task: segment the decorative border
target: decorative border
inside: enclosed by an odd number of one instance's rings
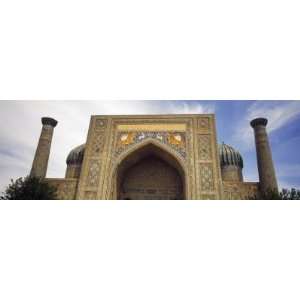
[[[109,159],[107,169],[110,173],[104,184],[106,188],[104,196],[107,199],[113,195],[115,195],[115,184],[113,174],[109,170],[114,170],[116,161],[124,151],[130,150],[131,147],[134,147],[134,144],[124,148],[120,155],[114,155],[117,148],[118,136],[119,131],[117,126],[120,124],[150,124],[165,123],[163,124],[181,123],[186,124],[186,131],[182,132],[185,136],[185,154],[179,154],[180,157],[185,165],[184,170],[186,175],[185,178],[185,184],[184,188],[185,192],[185,199],[191,199],[194,195],[194,185],[193,181],[195,169],[193,162],[193,153],[192,151],[194,142],[193,131],[194,130],[193,123],[195,116],[191,115],[192,116],[187,115],[179,118],[170,115],[166,116],[150,116],[132,116],[132,118],[126,118],[126,116],[111,116],[111,120],[112,122],[110,132],[110,144],[108,152],[112,153]],[[173,148],[169,143],[164,146],[170,147],[171,152],[179,153],[176,147]],[[164,130],[164,134],[172,131]],[[152,138],[148,138],[156,141],[160,143],[160,141]]]
[[[199,118],[198,118],[197,122],[197,126],[198,130],[209,130],[211,129],[210,122],[210,117],[201,117]]]
[[[187,156],[186,145],[186,134],[181,132],[147,132],[128,132],[122,131],[117,133],[117,144],[114,153],[116,157],[126,150],[133,146],[142,142],[148,139],[153,139],[161,143],[169,146],[173,149],[178,152],[185,161]]]

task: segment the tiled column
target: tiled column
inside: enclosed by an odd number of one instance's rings
[[[268,120],[264,118],[256,118],[249,123],[254,129],[256,148],[258,169],[259,175],[260,187],[262,192],[265,193],[272,191],[278,192],[278,188],[275,171],[273,163],[271,149],[269,144],[267,132],[266,127]]]
[[[46,176],[47,169],[50,152],[51,145],[54,127],[57,125],[57,121],[51,118],[47,117],[43,117],[41,120],[43,125],[37,148],[35,154],[30,175],[31,176],[45,178]]]

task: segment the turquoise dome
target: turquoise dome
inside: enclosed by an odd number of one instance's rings
[[[219,149],[220,161],[221,167],[231,165],[240,167],[242,170],[243,166],[243,161],[242,157],[239,152],[232,147],[223,143],[220,146],[219,144]]]
[[[84,155],[85,148],[85,144],[81,144],[83,145],[78,146],[72,150],[70,152],[68,156],[67,157],[66,163],[69,165],[70,164],[77,164],[77,165],[82,163]]]

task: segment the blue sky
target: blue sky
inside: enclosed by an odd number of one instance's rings
[[[244,172],[245,180],[258,180],[255,146],[253,132],[249,125],[249,121],[255,117],[267,117],[269,121],[267,128],[269,135],[269,139],[272,149],[272,154],[279,184],[282,187],[296,187],[300,188],[300,157],[299,153],[300,145],[300,102],[294,101],[215,101],[215,111],[217,123],[217,130],[219,143],[223,141],[233,146],[242,154],[244,161]]]
[[[272,149],[274,162],[280,187],[293,187],[300,188],[300,157],[298,153],[300,146],[300,101],[175,101],[0,101],[0,116],[2,123],[0,130],[0,192],[6,186],[10,178],[17,178],[29,173],[34,153],[41,129],[40,117],[49,116],[56,118],[59,123],[55,129],[49,163],[47,177],[64,177],[66,165],[65,160],[70,150],[80,144],[85,142],[91,114],[159,114],[170,113],[174,114],[185,113],[215,113],[216,117],[218,143],[224,142],[236,148],[244,158],[244,181],[258,181],[258,176],[253,131],[249,124],[250,120],[256,117],[266,117],[269,121],[267,128]]]

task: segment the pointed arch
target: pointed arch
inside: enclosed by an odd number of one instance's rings
[[[111,194],[113,198],[117,199],[122,198],[120,193],[121,185],[125,172],[131,168],[149,157],[154,157],[166,164],[167,169],[167,165],[175,170],[179,174],[182,185],[182,194],[180,198],[187,199],[187,181],[186,166],[184,161],[182,157],[173,149],[171,147],[151,138],[149,138],[127,149],[121,154],[114,163],[111,172],[110,177],[112,181],[110,186],[114,186],[114,190]]]

